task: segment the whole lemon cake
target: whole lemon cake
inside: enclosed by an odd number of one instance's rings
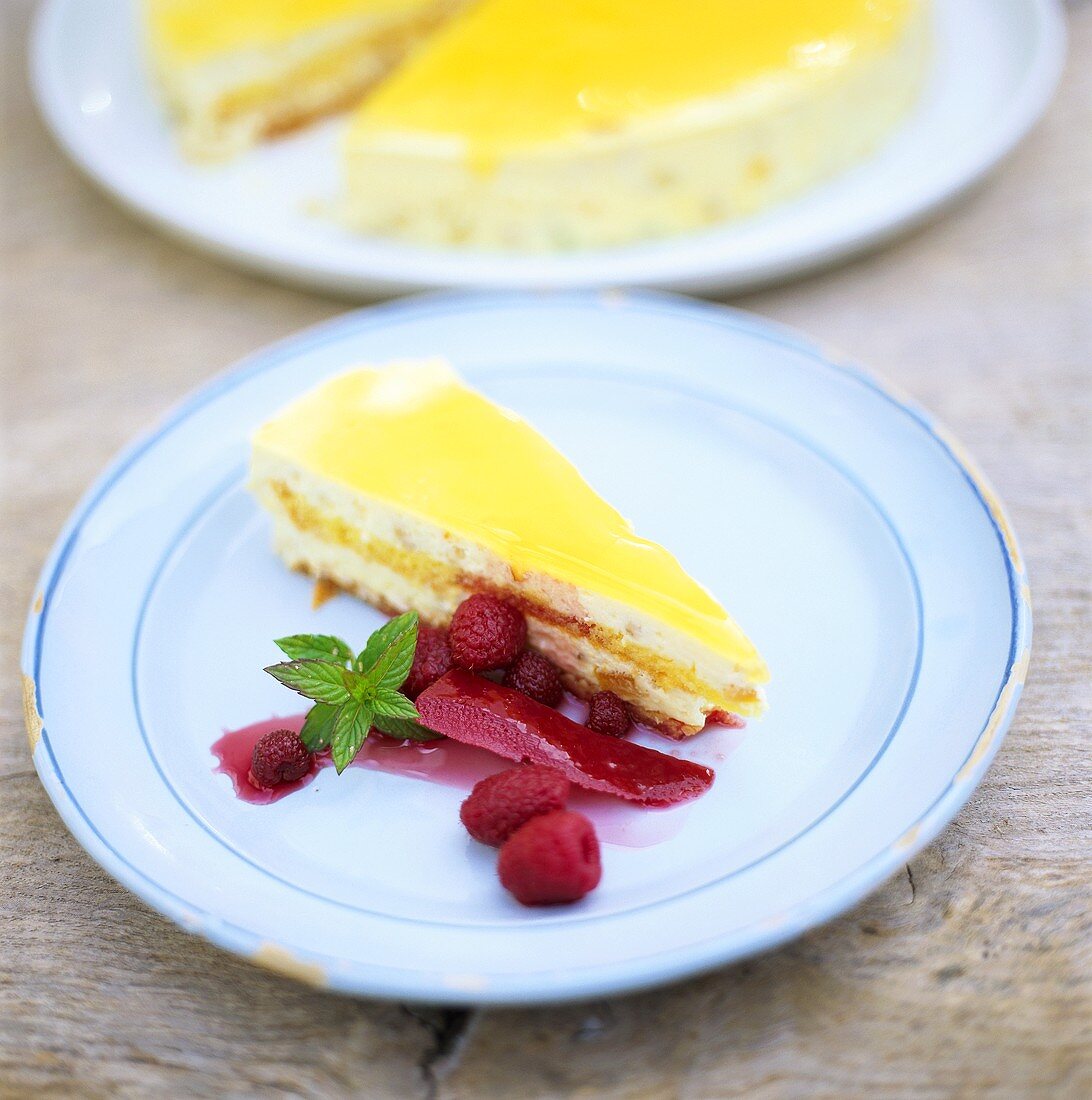
[[[427,243],[526,251],[606,246],[695,229],[745,215],[789,197],[863,158],[882,140],[913,102],[925,71],[925,11],[918,0],[557,0],[483,0],[445,25],[360,105],[345,136],[346,220],[362,230]]]
[[[414,609],[429,624],[446,627],[459,603],[475,592],[497,596],[524,612],[530,643],[560,669],[565,685],[581,696],[613,690],[644,720],[677,737],[697,733],[711,715],[753,715],[762,712],[767,668],[753,645],[719,603],[662,546],[639,537],[628,522],[585,481],[577,469],[526,421],[470,389],[442,359],[359,368],[324,382],[258,429],[252,440],[251,489],[274,520],[274,547],[288,565],[349,591],[390,614]]]

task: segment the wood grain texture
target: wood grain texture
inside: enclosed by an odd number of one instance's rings
[[[1092,784],[1088,757],[1092,727],[1092,263],[1090,259],[1092,5],[1071,7],[1072,58],[1062,92],[1046,120],[1002,170],[938,221],[877,255],[738,303],[808,331],[884,374],[937,413],[974,452],[1009,506],[1028,558],[1035,601],[1035,650],[1026,693],[1008,740],[979,791],[943,837],[857,910],[775,953],[659,992],[550,1010],[473,1013],[378,1005],[323,994],[259,970],[175,929],[111,881],[69,836],[39,785],[27,753],[16,664],[22,621],[43,556],[81,491],[113,452],[196,384],[253,348],[341,310],[342,304],[235,273],[161,239],[113,207],[71,169],[42,130],[26,92],[22,55],[29,2],[1,4],[3,69],[0,384],[0,646],[6,673],[0,686],[0,1096],[432,1096],[473,1097],[1092,1096]]]

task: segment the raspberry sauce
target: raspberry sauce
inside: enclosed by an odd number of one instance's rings
[[[468,792],[478,780],[512,766],[511,762],[487,751],[449,739],[426,743],[398,742],[372,732],[352,766],[420,780]],[[627,848],[644,848],[667,841],[680,832],[690,809],[686,805],[662,809],[640,805],[608,795],[576,788],[569,797],[569,807],[593,819],[602,842]],[[214,772],[229,776],[236,796],[249,804],[270,804],[310,784],[320,772],[331,764],[328,754],[317,754],[314,772],[300,780],[269,790],[258,789],[247,780],[254,744],[265,734],[280,727],[300,731],[305,714],[275,717],[227,732],[213,744],[212,751],[218,762]],[[561,706],[578,719],[583,705],[569,696]],[[723,759],[723,752],[713,758]]]
[[[646,805],[665,806],[687,801],[706,793],[715,777],[712,769],[580,726],[562,713],[533,700],[519,692],[458,668],[448,673],[418,696],[417,705],[424,724],[448,737],[490,751],[514,761],[527,761],[556,768],[576,785]]]

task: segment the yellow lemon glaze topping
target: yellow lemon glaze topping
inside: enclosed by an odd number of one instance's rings
[[[361,16],[395,14],[424,6],[429,0],[145,0],[150,31],[158,49],[182,62],[199,62],[224,53],[239,50],[258,50],[287,43],[297,36],[331,24]]]
[[[562,139],[568,135],[614,129],[625,121],[722,94],[767,76],[842,66],[860,53],[880,49],[899,34],[917,0],[517,0],[481,0],[467,14],[447,24],[360,108],[348,140],[379,130],[446,136],[462,140],[471,158],[487,158],[523,144]]]
[[[636,536],[630,523],[592,489],[576,468],[527,422],[466,386],[445,360],[399,362],[382,369],[362,368],[337,376],[311,391],[257,431],[253,443],[315,474],[382,501],[484,545],[520,572],[540,571],[625,604],[687,634],[732,661],[753,680],[765,680],[768,674],[760,655],[727,613],[664,547]]]

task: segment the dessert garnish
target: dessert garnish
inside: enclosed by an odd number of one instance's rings
[[[503,679],[503,683],[547,706],[556,707],[563,697],[563,685],[556,666],[546,658],[537,652],[528,650],[521,654],[507,671]]]
[[[480,778],[460,808],[460,819],[473,839],[500,849],[497,870],[501,884],[524,906],[577,902],[598,885],[601,875],[599,839],[591,820],[567,808],[573,784],[646,806],[666,806],[696,798],[710,788],[715,774],[708,768],[623,739],[634,723],[628,705],[605,689],[592,695],[583,727],[557,709],[565,695],[558,667],[527,645],[527,624],[521,609],[490,594],[473,593],[456,608],[449,630],[419,623],[417,611],[407,611],[374,632],[358,655],[342,638],[325,634],[296,634],[275,641],[288,659],[264,670],[314,704],[302,719],[269,722],[253,746],[246,782],[252,794],[269,801],[303,783],[331,761],[339,774],[354,761],[374,728],[394,751],[407,751],[393,741],[430,741],[447,737],[457,745],[486,750],[521,765]],[[225,769],[228,735],[214,746]]]
[[[525,765],[499,772],[477,782],[460,809],[460,819],[470,835],[481,843],[498,848],[518,829],[533,817],[565,808],[572,785],[559,771],[539,765]]]
[[[579,900],[596,887],[601,879],[600,847],[592,822],[580,814],[565,809],[532,818],[509,838],[501,849],[498,860],[498,875],[503,886],[521,903],[528,906],[569,903]]]
[[[370,636],[363,650],[355,656],[346,641],[332,635],[300,634],[277,639],[276,645],[291,659],[264,669],[279,681],[314,703],[298,736],[304,747],[312,753],[329,749],[337,772],[341,774],[358,753],[373,726],[386,735],[404,740],[431,740],[439,736],[421,725],[415,704],[400,690],[412,670],[419,628],[417,611],[410,611],[387,622]]]
[[[314,768],[314,756],[294,730],[280,727],[264,735],[256,742],[252,754],[248,780],[253,786],[263,789],[270,789],[288,783],[294,783],[305,777]]]
[[[428,686],[454,667],[446,631],[424,624],[419,624],[417,643],[410,672],[401,689],[403,694],[413,700]]]
[[[470,671],[487,671],[505,668],[513,663],[527,644],[527,628],[525,619],[514,607],[495,597],[481,593],[472,595],[460,603],[453,615],[449,629],[449,643],[455,664]]]
[[[623,700],[610,691],[601,691],[593,694],[589,701],[589,709],[585,724],[588,728],[600,733],[619,738],[625,737],[632,727],[632,720],[629,710]]]
[[[599,842],[592,822],[581,814],[566,811],[571,785],[561,773],[551,768],[532,764],[509,769],[480,780],[460,808],[460,818],[470,835],[480,842],[500,849],[497,870],[502,885],[522,904],[529,906],[576,902],[597,886],[601,877]]]
[[[578,786],[648,805],[667,805],[695,798],[711,787],[715,775],[711,769],[581,726],[563,714],[508,687],[460,668],[446,674],[418,696],[416,705],[422,722],[430,728],[455,740],[489,750],[508,759],[544,765],[556,769]]]

